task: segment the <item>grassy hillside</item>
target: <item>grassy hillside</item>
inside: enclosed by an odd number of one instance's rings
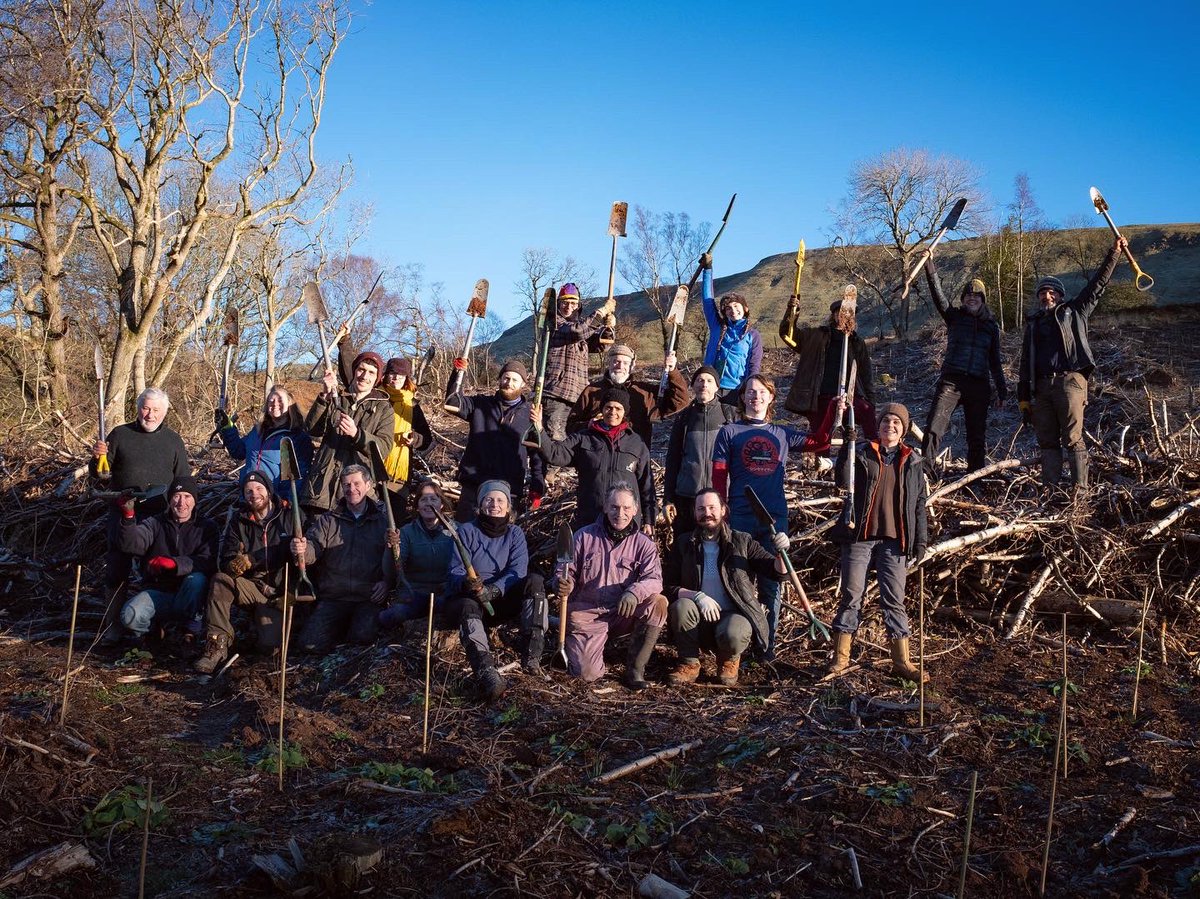
[[[1149,292],[1139,293],[1133,290],[1129,265],[1121,264],[1099,311],[1196,303],[1200,300],[1200,223],[1139,226],[1122,228],[1141,267],[1156,280]],[[766,257],[748,271],[716,278],[716,294],[735,291],[747,297],[751,314],[767,347],[783,345],[777,335],[778,323],[793,287],[795,250]],[[1080,244],[1086,248],[1084,256],[1092,267],[1098,264],[1112,238],[1106,228],[1052,231],[1048,236],[1043,273],[1061,277],[1069,291],[1080,288],[1085,280],[1075,260]],[[827,247],[807,252],[801,291],[806,320],[817,324],[827,316],[829,302],[839,297],[846,277],[835,269],[833,254]],[[641,294],[626,295],[618,297],[618,339],[633,345],[648,364],[661,357],[663,341],[657,318],[647,299]],[[961,284],[979,269],[987,250],[984,237],[944,242],[936,252],[944,289],[956,295]],[[681,338],[680,353],[684,361],[701,355],[706,331],[697,289]],[[530,354],[531,323],[527,317],[503,333],[493,345],[493,358]],[[886,314],[862,291],[859,302],[859,329],[872,337],[888,327]],[[914,332],[933,310],[922,295],[914,299]],[[593,309],[598,301],[592,300],[586,306]],[[715,262],[720,273],[720,255]]]

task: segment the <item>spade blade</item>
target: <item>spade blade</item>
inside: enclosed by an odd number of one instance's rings
[[[102,351],[99,345],[94,346],[94,368],[96,380],[103,381],[105,377],[105,371],[103,355]]]
[[[967,198],[960,198],[951,209],[942,223],[941,230],[955,230],[963,212],[967,204]]]
[[[227,309],[223,325],[223,345],[236,347],[239,345],[240,333],[240,316],[238,308],[231,305]]]
[[[303,286],[302,298],[307,314],[309,325],[317,325],[329,321],[329,315],[319,287],[316,282],[309,281]]]
[[[1096,187],[1092,186],[1089,190],[1091,201],[1095,207],[1098,214],[1102,214],[1110,209],[1105,199]]]
[[[687,285],[679,285],[673,299],[668,311],[667,322],[679,325],[684,321],[689,295],[689,291]]]
[[[300,474],[293,444],[290,437],[285,437],[281,439],[280,450],[280,479],[286,481],[295,481],[300,479]]]
[[[744,489],[744,494],[746,498],[751,505],[753,513],[760,525],[765,527],[769,526],[774,531],[774,519],[752,487],[746,486]]]
[[[486,312],[489,289],[489,283],[487,279],[479,279],[476,283],[468,306],[467,313],[470,316],[480,318],[486,316]]]
[[[625,237],[628,211],[628,203],[623,201],[616,201],[612,206],[608,228],[608,235],[615,237]]]

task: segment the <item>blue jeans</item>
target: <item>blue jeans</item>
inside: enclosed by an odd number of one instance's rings
[[[774,658],[776,633],[779,616],[782,586],[781,582],[767,577],[759,577],[757,581],[759,602],[766,608],[768,628],[768,645],[765,658],[768,662]],[[759,527],[751,531],[754,537],[772,556],[777,554],[771,542],[771,533],[768,529]],[[781,530],[785,531],[787,526],[785,521]]]
[[[906,556],[901,552],[899,540],[889,539],[847,543],[841,546],[841,575],[839,607],[833,623],[833,630],[853,635],[858,629],[862,600],[866,587],[866,580],[869,569],[874,567],[879,582],[880,602],[887,633],[890,639],[910,637],[910,626],[905,606]]]
[[[149,632],[152,623],[157,619],[161,622],[171,620],[189,620],[195,615],[205,595],[208,579],[207,575],[196,571],[184,577],[178,589],[174,592],[152,589],[142,590],[125,603],[121,611],[121,623],[138,638]]]

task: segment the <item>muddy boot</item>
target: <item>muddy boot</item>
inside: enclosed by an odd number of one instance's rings
[[[653,649],[661,631],[661,627],[647,626],[636,631],[632,637],[627,658],[626,669],[622,682],[628,689],[635,691],[645,690],[649,685],[644,678],[645,667],[651,657]]]
[[[728,657],[722,652],[718,652],[717,656],[718,666],[717,680],[723,686],[729,687],[736,686],[738,682],[740,663],[740,655]]]
[[[227,636],[219,631],[209,630],[206,636],[205,652],[194,664],[194,670],[199,673],[211,675],[227,658],[229,654],[230,642]]]
[[[673,685],[681,685],[693,683],[697,680],[701,672],[701,665],[699,659],[681,659],[674,670],[668,676],[668,682]]]
[[[836,677],[844,673],[850,664],[850,656],[852,645],[853,635],[839,631],[834,631],[834,654],[826,669],[826,676]]]
[[[1063,459],[1062,450],[1057,449],[1045,449],[1041,450],[1042,470],[1042,483],[1044,487],[1056,491],[1060,485],[1062,474]]]
[[[495,667],[486,630],[480,618],[468,618],[463,620],[460,626],[460,638],[469,662],[476,677],[477,684],[484,697],[490,700],[498,699],[506,691],[507,683]]]
[[[897,677],[911,681],[919,681],[921,672],[911,663],[909,649],[909,638],[903,637],[890,640],[890,645],[892,664],[892,673]],[[927,674],[924,681],[928,682]]]
[[[541,662],[544,650],[545,631],[541,628],[532,628],[528,635],[523,649],[521,662],[523,671],[527,674],[534,676],[541,676],[543,671]]]

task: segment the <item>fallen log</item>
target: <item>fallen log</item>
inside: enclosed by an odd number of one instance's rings
[[[679,755],[698,747],[703,743],[700,739],[665,749],[641,758],[606,773],[594,777],[591,782],[595,784],[605,784],[650,766],[659,762]]]
[[[60,876],[80,868],[95,868],[97,863],[88,850],[81,842],[65,841],[57,845],[29,856],[16,864],[0,879],[0,890],[20,884],[28,878],[47,879]]]

